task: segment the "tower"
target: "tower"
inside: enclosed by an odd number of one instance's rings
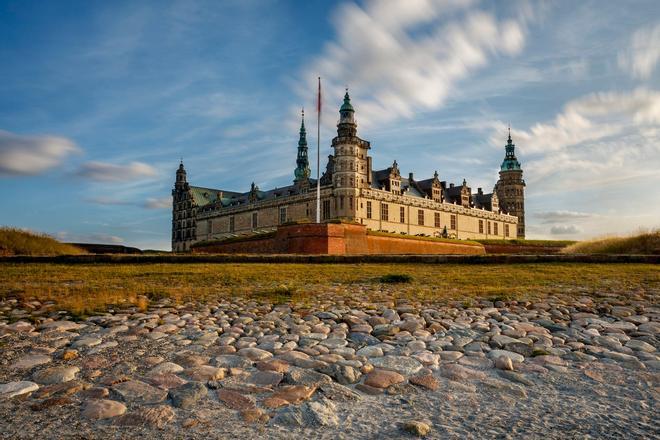
[[[297,185],[309,184],[308,180],[311,174],[308,158],[308,147],[306,137],[306,132],[304,122],[304,108],[302,114],[302,118],[299,136],[297,158],[296,162],[297,166],[294,172],[295,177],[294,182]]]
[[[339,110],[340,118],[337,127],[337,135],[332,141],[332,146],[334,150],[333,171],[333,190],[336,205],[335,212],[337,217],[352,219],[356,218],[357,201],[361,188],[368,187],[370,180],[370,161],[367,155],[371,145],[357,136],[357,124],[355,120],[355,111],[351,103],[349,94],[347,89],[343,103]]]
[[[172,250],[176,252],[185,250],[185,240],[190,237],[191,233],[192,221],[190,213],[189,189],[189,185],[187,181],[187,176],[182,160],[176,172],[176,177],[174,187],[172,191],[173,206],[172,217]]]
[[[509,127],[509,132],[507,144],[505,147],[505,157],[502,163],[499,175],[499,179],[496,186],[500,209],[511,215],[517,216],[518,220],[517,238],[525,239],[524,189],[526,185],[523,179],[523,171],[520,164],[515,155],[515,144],[513,144]]]

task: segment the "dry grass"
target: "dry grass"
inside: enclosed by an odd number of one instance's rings
[[[4,227],[0,227],[0,255],[74,255],[86,253],[85,251],[77,247],[62,243],[47,235],[35,233],[14,228]]]
[[[660,230],[648,232],[644,232],[626,237],[609,237],[588,241],[578,242],[562,250],[562,253],[575,254],[633,254],[660,255]]]
[[[230,297],[244,297],[276,303],[289,302],[301,304],[322,300],[331,303],[360,299],[376,301],[383,298],[408,298],[423,301],[467,300],[475,298],[530,300],[555,295],[574,295],[634,292],[652,296],[655,302],[660,288],[660,267],[654,265],[632,264],[563,264],[496,265],[362,264],[358,265],[324,264],[307,265],[301,264],[99,264],[79,265],[3,263],[0,267],[0,298],[15,298],[22,302],[33,300],[54,303],[56,308],[82,315],[105,311],[110,307],[136,306],[145,311],[151,301],[170,297],[176,304]],[[392,273],[409,278],[409,282],[400,284],[381,283],[381,278]]]

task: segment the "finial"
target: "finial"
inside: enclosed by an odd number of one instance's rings
[[[513,140],[511,138],[511,133],[510,122],[508,125],[508,139],[509,141]]]
[[[302,115],[303,120],[304,118],[304,107],[302,107],[301,113]]]

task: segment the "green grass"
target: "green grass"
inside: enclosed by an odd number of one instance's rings
[[[0,227],[0,255],[72,255],[85,253],[85,251],[77,247],[59,242],[50,236],[8,227]]]
[[[576,243],[576,241],[566,240],[537,240],[515,239],[508,240],[498,239],[477,239],[476,242],[486,245],[518,245],[522,246],[545,247],[565,247]]]
[[[315,301],[331,304],[351,304],[363,300],[388,303],[401,299],[423,302],[454,301],[471,301],[476,298],[511,300],[532,300],[549,296],[615,295],[624,296],[631,292],[657,302],[660,289],[660,266],[645,264],[576,264],[568,263],[489,265],[485,266],[434,264],[269,264],[247,263],[227,264],[35,264],[1,263],[0,268],[0,298],[15,298],[20,302],[36,301],[53,303],[53,307],[82,316],[103,311],[110,307],[135,307],[145,310],[150,302],[166,298],[177,304],[223,298],[244,298],[273,303],[289,302],[303,305]],[[410,277],[407,283],[382,283],[381,278],[393,274]]]
[[[380,277],[380,282],[383,283],[410,283],[412,280],[412,276],[411,276],[407,274],[387,274]]]
[[[562,250],[563,253],[572,254],[631,254],[660,255],[660,230],[656,230],[651,232],[645,232],[625,237],[609,237],[587,241],[578,242]]]
[[[213,240],[205,240],[191,244],[191,248],[201,248],[211,246],[218,244],[224,244],[238,242],[246,242],[264,239],[274,237],[276,233],[274,230],[269,232],[252,234],[247,235],[242,235]]]
[[[478,242],[474,241],[434,237],[407,235],[388,232],[381,231],[367,230],[367,235],[380,236],[408,239],[426,241],[441,242],[466,245],[481,246]]]

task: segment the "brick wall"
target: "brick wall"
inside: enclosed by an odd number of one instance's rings
[[[367,235],[365,226],[354,224],[338,224],[327,223],[280,226],[277,230],[275,236],[257,240],[247,240],[242,242],[220,243],[194,249],[194,253],[244,253],[267,254],[318,254],[341,255],[382,254],[485,254],[483,246],[454,243],[428,241],[406,238],[375,236]]]

